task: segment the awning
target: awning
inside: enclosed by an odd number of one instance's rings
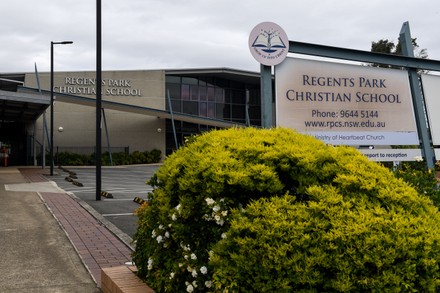
[[[50,103],[50,98],[39,94],[33,94],[20,92],[16,92],[4,91],[0,90],[0,122],[22,122],[27,123],[32,122],[37,120],[39,116],[43,114],[45,110],[49,107]]]

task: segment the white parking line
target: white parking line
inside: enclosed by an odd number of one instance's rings
[[[121,198],[119,199],[113,198],[109,199],[105,199],[106,202],[107,200],[110,201],[133,201],[133,198]]]
[[[107,217],[118,216],[132,216],[135,214],[133,213],[119,213],[115,214],[102,214],[103,217]]]

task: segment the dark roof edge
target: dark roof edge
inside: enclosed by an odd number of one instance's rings
[[[206,68],[174,69],[165,69],[165,74],[171,74],[169,75],[180,74],[232,74],[244,76],[256,77],[260,77],[260,73],[251,71],[241,70],[223,67],[224,68]]]

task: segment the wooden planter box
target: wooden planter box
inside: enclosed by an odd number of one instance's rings
[[[101,269],[101,289],[103,293],[155,293],[155,291],[137,277],[135,273],[137,271],[135,266],[120,266],[116,267],[105,268]]]

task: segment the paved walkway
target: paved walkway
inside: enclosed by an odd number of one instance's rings
[[[101,268],[112,267],[122,265],[131,260],[131,248],[117,237],[108,229],[104,225],[101,221],[94,217],[80,204],[80,200],[65,193],[55,186],[43,190],[37,191],[41,199],[63,229],[89,273],[99,287],[101,283]],[[40,168],[23,168],[19,170],[22,176],[30,183],[40,183],[33,185],[36,189],[46,185],[40,184],[48,181],[48,177],[43,175],[49,172]],[[14,185],[10,185],[9,189],[13,189]],[[80,292],[95,292],[93,291],[77,291]],[[39,221],[39,218],[35,218],[34,221]],[[65,292],[63,291],[49,291],[52,292]],[[24,187],[16,186],[18,189]],[[10,213],[14,213],[11,209]]]

